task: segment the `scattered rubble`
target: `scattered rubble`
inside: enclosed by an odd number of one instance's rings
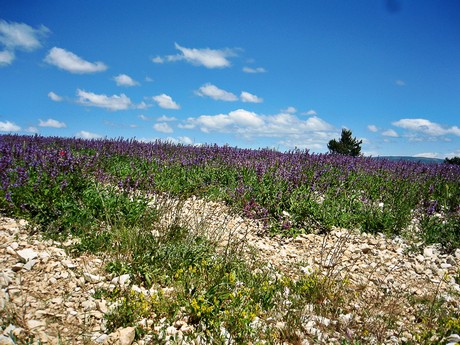
[[[398,344],[412,339],[407,324],[414,322],[411,307],[401,296],[423,296],[437,294],[444,297],[453,307],[460,309],[460,287],[453,278],[459,272],[460,250],[451,255],[441,253],[436,246],[425,247],[422,253],[410,251],[408,245],[399,238],[390,239],[382,235],[370,235],[343,229],[334,229],[329,235],[301,234],[294,238],[261,236],[257,223],[232,214],[221,204],[191,198],[180,206],[181,219],[194,231],[205,228],[214,230],[223,248],[230,241],[239,241],[248,252],[255,253],[262,260],[295,278],[317,271],[334,279],[347,280],[349,289],[356,291],[355,297],[347,301],[349,308],[334,319],[317,316],[306,305],[303,323],[309,339],[316,339],[313,343],[340,343],[340,334],[324,332],[331,324],[352,334],[354,325],[377,322],[377,317],[364,319],[362,311],[368,309],[368,316],[378,312],[377,301],[384,303],[386,298],[399,316],[403,316],[397,325],[398,333],[385,335],[388,344]],[[23,220],[0,218],[0,310],[9,310],[12,317],[10,323],[3,321],[4,330],[0,329],[0,344],[14,344],[13,339],[27,333],[32,335],[43,344],[112,344],[127,345],[134,344],[134,327],[120,328],[112,333],[108,333],[104,316],[110,309],[110,303],[102,298],[95,299],[94,295],[97,290],[129,285],[129,275],[114,277],[103,271],[105,258],[92,255],[85,255],[75,258],[66,255],[65,248],[71,244],[71,239],[63,243],[42,239],[39,234],[30,235]],[[177,320],[174,324],[155,325],[155,329],[167,339],[180,339],[194,330],[185,320]],[[278,329],[284,327],[284,320],[272,320]],[[148,344],[151,336],[147,335],[136,344]],[[309,344],[306,337],[303,344]],[[143,320],[147,325],[150,320]],[[141,288],[133,287],[143,292]]]

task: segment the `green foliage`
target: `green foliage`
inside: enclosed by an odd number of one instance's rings
[[[460,157],[454,157],[450,158],[445,158],[444,163],[458,165],[460,165]]]
[[[342,129],[341,137],[339,141],[335,139],[330,140],[328,144],[328,148],[330,153],[346,155],[353,156],[360,156],[362,140],[358,140],[352,137],[352,130]]]
[[[423,238],[426,243],[429,244],[439,243],[447,252],[453,252],[456,248],[460,248],[460,216],[458,213],[457,215],[445,216],[440,215],[426,216],[421,220],[421,227],[423,231]]]

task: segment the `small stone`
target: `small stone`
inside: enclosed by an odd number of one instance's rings
[[[63,303],[63,298],[61,297],[56,297],[51,299],[51,303],[59,305]]]
[[[9,245],[6,249],[7,253],[11,255],[16,255],[16,251],[10,246]]]
[[[338,318],[339,322],[343,325],[346,326],[352,321],[353,317],[354,316],[350,313],[346,314],[340,314]]]
[[[118,335],[118,344],[121,345],[130,345],[133,343],[135,336],[135,328],[133,327],[129,327],[120,329],[116,332]]]
[[[456,265],[456,262],[454,257],[450,255],[446,258],[446,261],[447,263],[452,265],[452,266]]]
[[[119,277],[119,281],[120,285],[130,284],[129,283],[130,279],[130,275],[129,274],[125,274],[120,276]]]
[[[420,254],[416,256],[416,259],[417,261],[422,263],[423,261],[424,263],[425,257],[422,255]]]
[[[168,326],[166,329],[166,335],[172,336],[176,334],[177,332],[177,331],[176,327],[172,326]]]
[[[34,250],[30,248],[25,248],[27,249],[20,250],[16,252],[19,257],[26,262],[34,259],[38,256],[38,253],[34,251]]]
[[[365,245],[362,245],[360,249],[363,252],[361,253],[368,254],[370,251],[371,253],[371,247],[367,244],[363,244]]]
[[[434,255],[434,251],[432,247],[425,247],[423,251],[423,255],[427,258],[432,258]]]
[[[83,273],[83,275],[86,282],[91,283],[97,283],[101,281],[102,279],[103,278],[98,275],[94,275],[87,272]]]
[[[24,264],[23,268],[28,271],[30,271],[37,262],[37,260],[30,260],[25,263],[27,264]]]
[[[22,263],[17,263],[11,267],[11,270],[14,272],[19,272],[24,266],[24,264]]]
[[[421,274],[423,274],[424,270],[424,267],[423,266],[419,264],[415,264],[414,268],[416,273]]]
[[[95,342],[100,344],[104,343],[108,336],[107,334],[102,334],[98,336],[94,339]]]
[[[0,345],[14,345],[17,343],[15,342],[9,337],[5,335],[1,334],[0,337]]]
[[[72,261],[68,260],[64,260],[61,262],[66,268],[70,269],[74,269],[77,268],[77,264],[76,266]]]
[[[96,302],[89,300],[82,302],[81,305],[84,309],[86,311],[88,311],[96,309]]]
[[[454,255],[457,260],[460,260],[460,248],[458,248],[457,250],[456,248]]]
[[[99,301],[96,301],[97,308],[100,312],[105,313],[107,313],[108,309],[107,305],[107,301],[103,300]]]
[[[34,320],[28,320],[27,323],[27,327],[31,330],[37,328],[46,326],[46,323],[44,321]]]
[[[8,287],[8,286],[11,282],[12,281],[10,277],[4,272],[0,272],[0,288],[3,288]]]

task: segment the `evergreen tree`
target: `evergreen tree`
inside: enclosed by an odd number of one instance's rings
[[[460,165],[460,157],[455,157],[451,158],[445,158],[444,163],[458,165]]]
[[[360,155],[362,140],[358,140],[352,137],[352,130],[342,129],[341,137],[339,141],[335,139],[329,141],[328,146],[329,152],[335,154],[339,154],[353,156],[358,156]]]

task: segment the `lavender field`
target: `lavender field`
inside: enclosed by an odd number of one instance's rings
[[[401,161],[397,162],[326,154],[311,154],[307,151],[292,151],[283,153],[267,149],[252,150],[208,145],[198,147],[177,145],[162,142],[144,143],[133,140],[90,140],[2,135],[0,139],[0,209],[2,213],[32,219],[49,228],[58,220],[65,223],[66,202],[79,200],[86,185],[96,183],[116,185],[126,192],[135,190],[150,193],[166,193],[179,196],[204,196],[223,201],[246,216],[260,220],[265,224],[267,232],[281,233],[288,236],[303,232],[326,232],[333,226],[358,228],[366,232],[399,235],[416,219],[419,223],[422,238],[428,243],[441,242],[450,251],[460,244],[459,218],[460,214],[460,166],[445,164],[427,164]]]

